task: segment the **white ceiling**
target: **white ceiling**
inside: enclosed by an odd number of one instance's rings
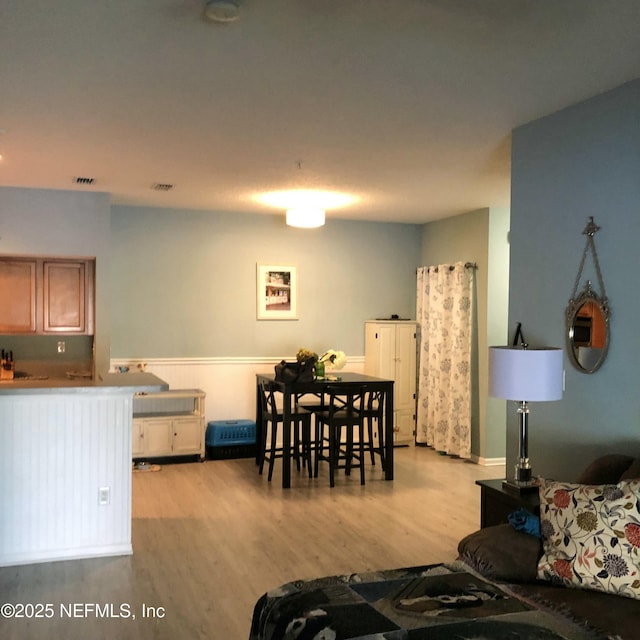
[[[253,200],[256,193],[294,187],[329,188],[358,196],[358,203],[327,213],[327,217],[422,222],[489,206],[509,206],[510,132],[513,128],[640,76],[640,0],[241,0],[240,19],[230,24],[211,24],[202,20],[202,0],[4,0],[0,5],[0,185],[110,192],[113,204],[268,213],[274,210]],[[74,177],[95,177],[94,186],[75,186]],[[175,184],[168,193],[151,190],[153,183]]]

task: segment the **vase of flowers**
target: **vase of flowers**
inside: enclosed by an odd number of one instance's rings
[[[305,348],[302,348],[297,351],[296,357],[298,361],[303,361],[311,358],[315,359],[314,369],[316,378],[320,379],[325,377],[325,369],[339,369],[343,368],[347,360],[344,352],[331,349],[327,350],[322,356],[318,356],[317,353]]]
[[[331,349],[329,349],[319,358],[318,362],[324,364],[326,369],[342,369],[346,363],[346,354],[342,351],[338,351]]]

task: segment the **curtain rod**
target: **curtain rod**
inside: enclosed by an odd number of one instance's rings
[[[472,269],[476,270],[478,268],[477,263],[473,262],[467,262],[463,265],[465,269]],[[434,265],[426,268],[429,269],[427,270],[434,269],[436,273],[438,269],[438,265]],[[454,270],[455,269],[455,265],[449,265],[448,267],[450,271]]]

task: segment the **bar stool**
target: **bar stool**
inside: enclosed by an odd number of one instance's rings
[[[294,396],[295,405],[298,410],[300,408],[309,411],[313,420],[316,412],[325,410],[328,406],[327,399],[323,391],[315,392],[296,393]],[[313,456],[317,455],[318,444],[314,437],[310,442],[311,452]],[[315,427],[312,423],[312,433],[315,433]]]
[[[259,385],[262,405],[262,423],[261,433],[259,474],[262,475],[265,461],[269,462],[268,475],[269,483],[272,479],[275,460],[283,457],[283,447],[291,447],[291,442],[282,442],[282,446],[278,446],[277,440],[278,434],[278,425],[283,423],[283,412],[277,407],[275,394],[277,389],[274,382],[264,382]],[[292,456],[295,460],[298,471],[300,470],[300,459],[308,468],[308,476],[312,478],[311,437],[311,413],[303,408],[295,407],[290,416],[292,425],[293,443]],[[267,447],[267,427],[270,427],[270,443]]]
[[[385,467],[384,431],[383,420],[384,412],[383,391],[367,391],[362,413],[366,424],[366,433],[367,439],[365,443],[365,450],[369,450],[372,466],[375,466],[375,455],[377,454],[380,458],[382,471]]]
[[[363,411],[366,387],[362,386],[354,388],[353,385],[343,385],[337,383],[328,385],[324,388],[328,396],[328,402],[326,410],[316,410],[316,453],[314,467],[314,474],[317,478],[319,467],[319,462],[324,460],[329,463],[330,488],[335,486],[335,470],[344,469],[346,475],[350,475],[352,468],[356,467],[360,469],[360,484],[365,485],[364,450],[365,440]],[[358,444],[357,453],[354,444],[354,435],[357,430]],[[326,454],[324,446],[326,442],[328,446]]]

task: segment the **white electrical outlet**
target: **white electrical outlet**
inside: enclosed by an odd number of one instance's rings
[[[58,341],[57,344],[57,349],[58,353],[63,353],[65,352],[66,346],[65,341]]]
[[[110,488],[108,487],[102,487],[100,488],[99,489],[99,505],[108,505],[110,502]]]

